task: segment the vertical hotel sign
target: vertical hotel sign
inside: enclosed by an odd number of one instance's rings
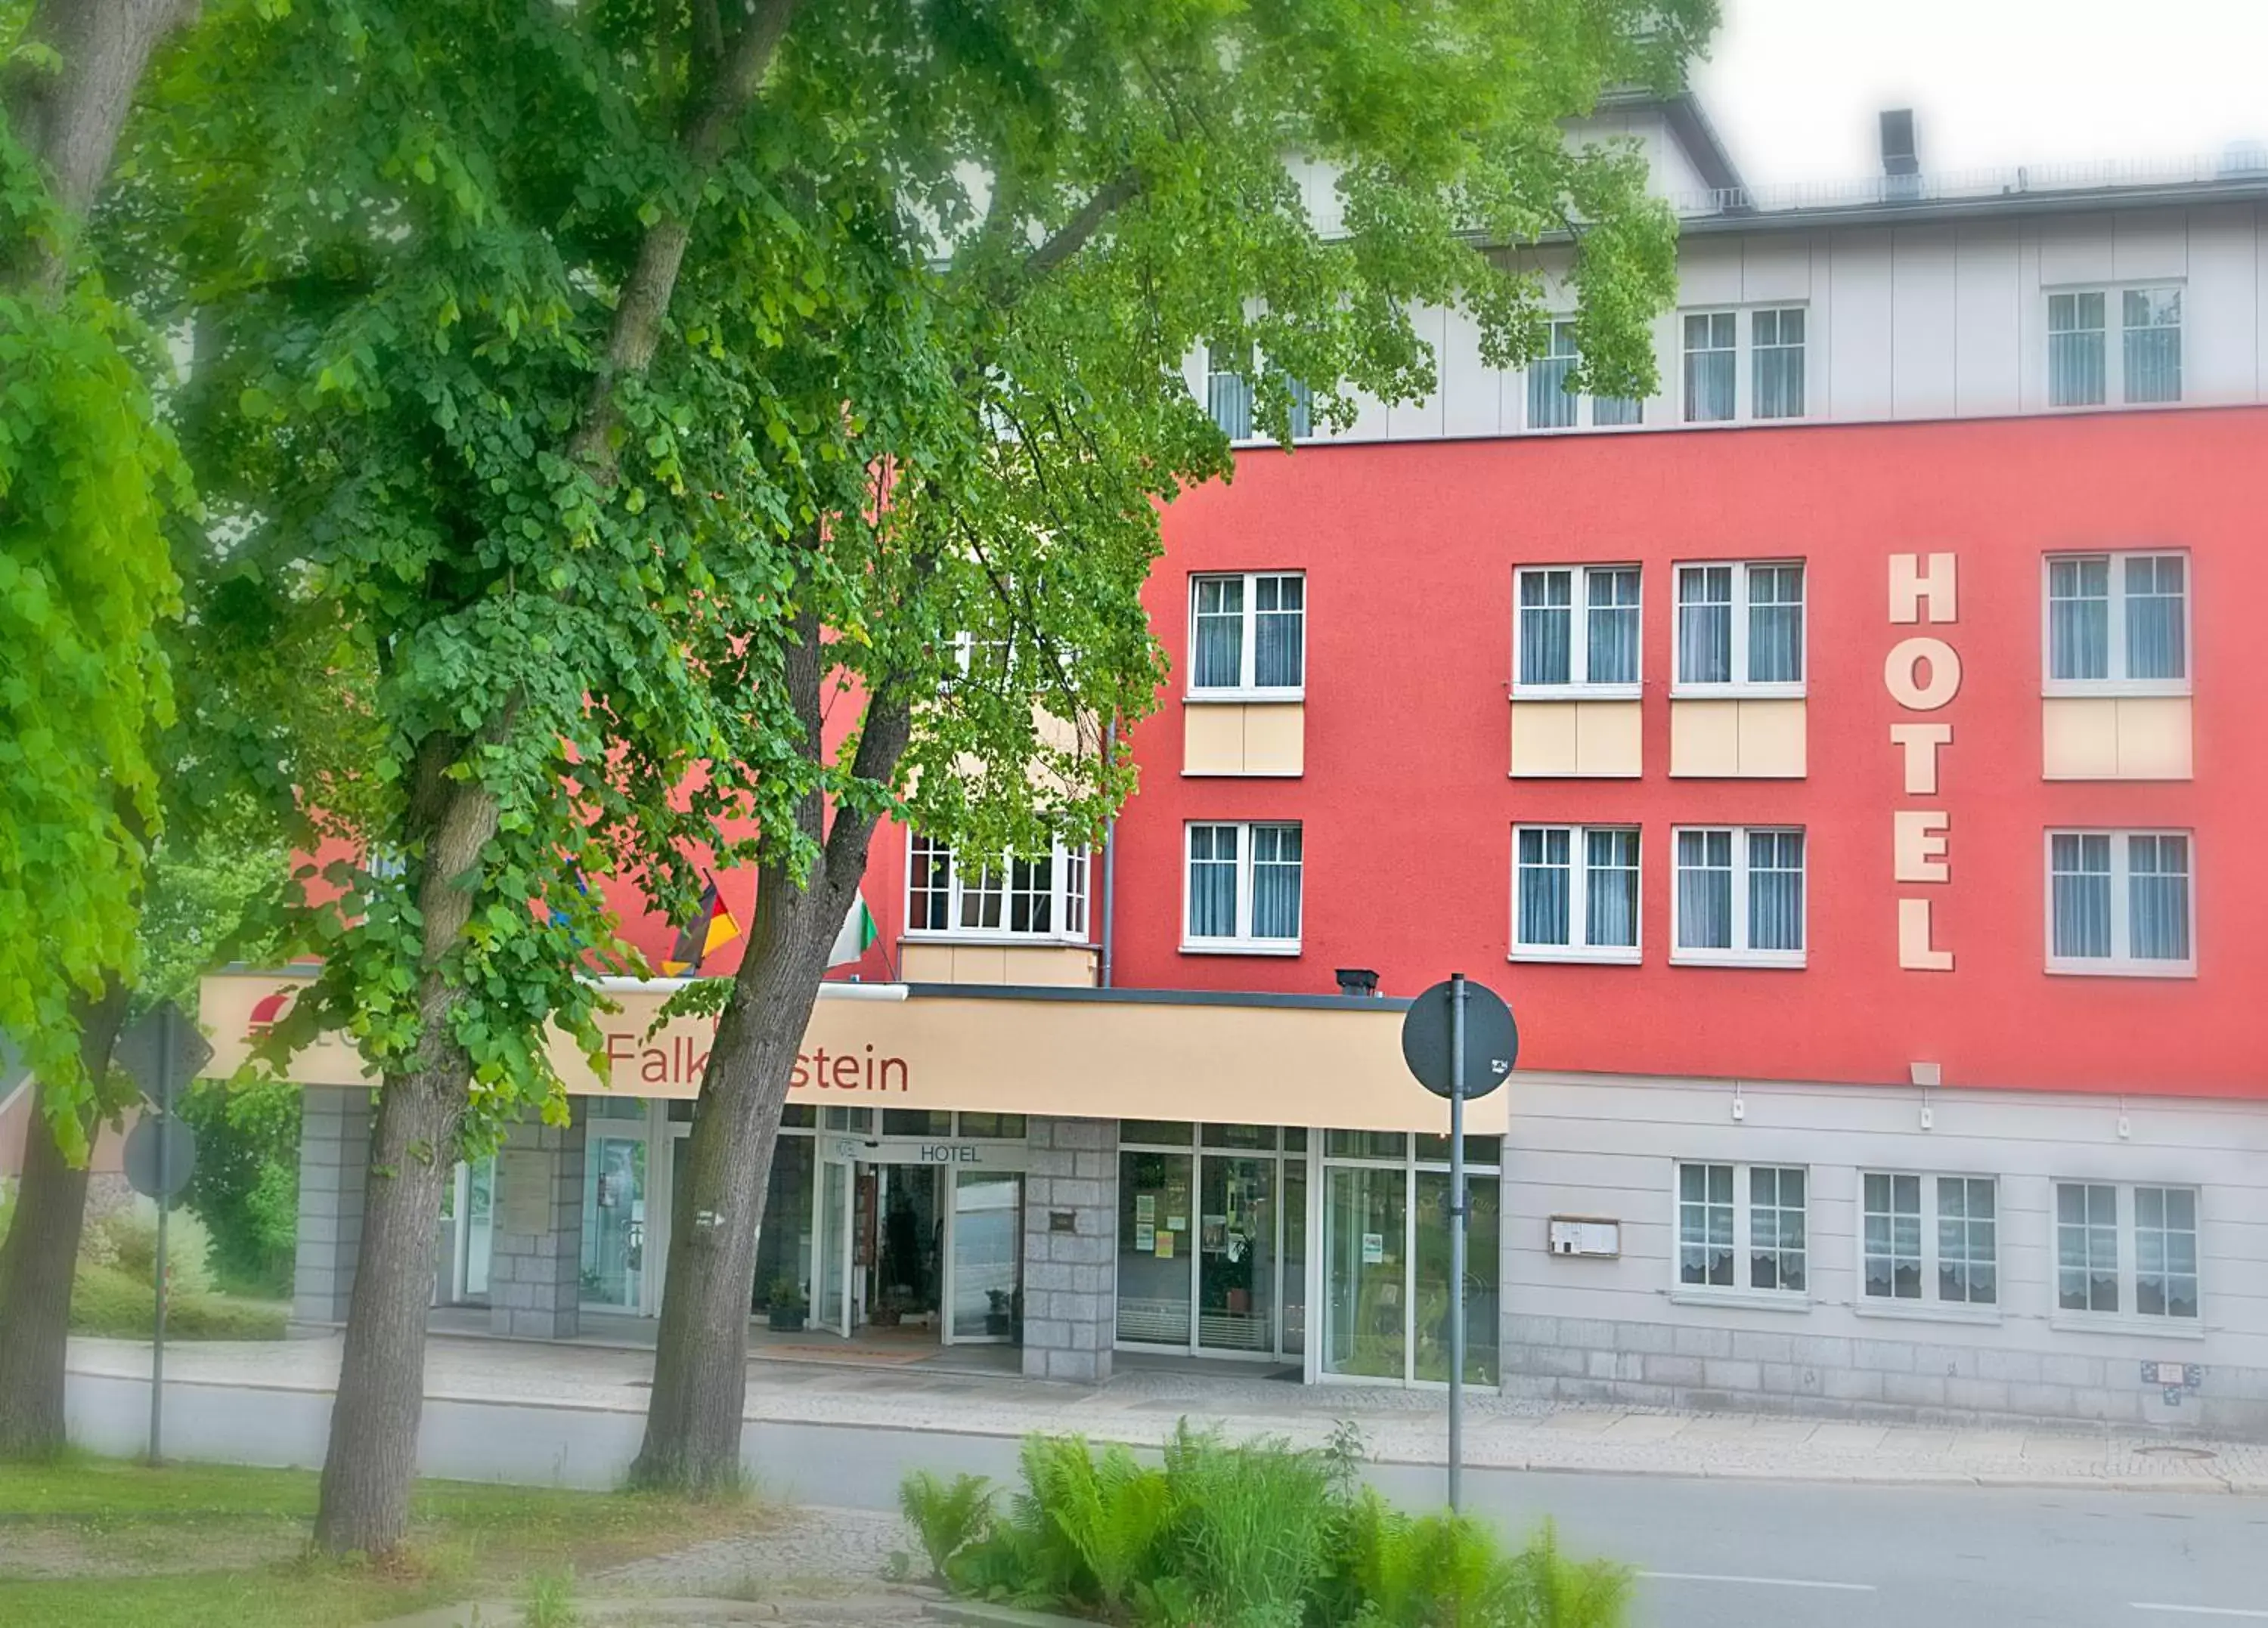
[[[1954,738],[1951,723],[1927,718],[1953,700],[1961,683],[1961,664],[1956,650],[1940,636],[1920,634],[1904,638],[1890,649],[1883,668],[1886,688],[1909,716],[1890,725],[1890,741],[1902,753],[1904,791],[1907,799],[1938,799],[1940,750]],[[1900,806],[1893,813],[1894,881],[1897,884],[1897,962],[1904,970],[1950,972],[1954,966],[1953,951],[1935,946],[1933,894],[1908,892],[1909,884],[1941,885],[1948,881],[1949,815],[1941,809]],[[1889,620],[1894,627],[1926,624],[1951,626],[1957,621],[1955,555],[1949,553],[1891,554],[1889,561]]]

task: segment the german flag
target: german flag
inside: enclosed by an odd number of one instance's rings
[[[709,954],[741,935],[741,929],[723,902],[717,883],[711,877],[696,916],[681,931],[673,952],[662,964],[666,976],[696,975]]]

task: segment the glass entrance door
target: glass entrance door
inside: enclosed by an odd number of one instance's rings
[[[1200,1349],[1242,1353],[1270,1353],[1275,1346],[1276,1262],[1275,1157],[1244,1158],[1207,1154],[1202,1161],[1197,1262],[1197,1343]]]
[[[586,1141],[581,1273],[581,1301],[584,1305],[636,1312],[644,1309],[647,1143],[644,1136],[593,1135]]]
[[[1023,1181],[1021,1174],[964,1170],[954,1173],[946,1278],[946,1337],[947,1343],[998,1342],[1014,1339],[1020,1336],[1021,1312],[1020,1280]]]
[[[852,1165],[846,1160],[821,1158],[814,1228],[817,1264],[814,1270],[810,1318],[813,1326],[848,1337],[850,1328],[852,1222]]]

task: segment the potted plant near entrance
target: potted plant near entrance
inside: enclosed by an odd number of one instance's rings
[[[770,1329],[776,1331],[797,1331],[805,1328],[806,1303],[799,1281],[792,1276],[784,1274],[774,1281],[768,1300]]]

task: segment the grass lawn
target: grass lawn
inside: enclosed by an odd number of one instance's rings
[[[76,1456],[51,1466],[0,1465],[0,1623],[13,1628],[320,1628],[368,1623],[474,1596],[522,1598],[537,1580],[584,1573],[749,1527],[765,1519],[757,1506],[436,1481],[418,1485],[410,1555],[387,1567],[321,1561],[306,1552],[318,1484],[313,1473],[186,1464],[158,1469]]]

